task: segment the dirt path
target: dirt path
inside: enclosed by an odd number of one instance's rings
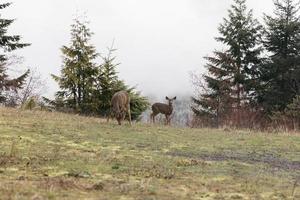
[[[286,159],[280,158],[277,156],[273,154],[267,153],[269,154],[263,154],[253,153],[245,154],[229,152],[223,153],[201,154],[192,153],[184,152],[180,152],[176,151],[178,152],[169,152],[168,155],[182,157],[197,159],[200,159],[208,161],[227,161],[231,160],[241,162],[252,164],[266,164],[273,168],[281,169],[284,170],[288,170],[299,171],[299,177],[300,175],[300,161],[291,161]]]

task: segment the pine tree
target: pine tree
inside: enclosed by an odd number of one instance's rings
[[[234,74],[228,73],[234,69],[233,65],[235,64],[229,54],[222,52],[215,51],[213,57],[204,57],[209,63],[205,66],[208,70],[208,74],[202,75],[206,84],[201,86],[206,90],[200,95],[200,98],[192,98],[195,105],[192,108],[193,112],[202,119],[202,123],[206,122],[206,125],[211,125],[217,127],[222,123],[220,120],[230,113],[235,99],[233,98],[234,94],[233,90],[234,84],[232,81]]]
[[[11,36],[7,34],[8,30],[8,27],[15,21],[12,19],[5,19],[0,17],[0,47],[3,53],[1,54],[0,55],[0,103],[5,101],[5,97],[3,96],[3,92],[6,90],[15,90],[21,88],[25,80],[29,73],[29,71],[28,71],[19,77],[14,79],[9,79],[6,66],[7,65],[8,57],[5,53],[7,52],[11,52],[15,50],[24,48],[25,47],[30,45],[31,44],[22,43],[20,42],[21,38],[21,36],[17,35],[13,35]],[[12,4],[10,3],[3,3],[5,4],[0,4],[0,10],[2,10],[6,8]]]
[[[292,103],[295,96],[300,94],[300,21],[298,13],[300,7],[298,3],[297,4],[290,0],[275,0],[275,7],[274,16],[266,16],[265,18],[266,28],[264,45],[270,56],[261,67],[261,80],[262,84],[259,93],[258,100],[263,106],[266,112],[269,113],[285,110],[288,104]]]
[[[131,99],[131,116],[133,120],[138,120],[141,114],[147,109],[149,104],[146,98],[142,96],[139,92],[135,92],[135,88],[128,87],[123,81],[119,79],[118,74],[116,68],[120,63],[115,64],[116,57],[112,54],[117,50],[112,47],[108,49],[108,55],[102,57],[104,63],[99,67],[98,74],[96,81],[95,100],[99,104],[96,112],[102,116],[107,116],[111,111],[111,99],[113,95],[117,92],[122,90],[126,90],[129,94]]]
[[[126,88],[124,83],[118,79],[116,68],[119,64],[120,63],[114,64],[116,57],[112,55],[114,51],[116,51],[117,50],[113,48],[113,44],[112,47],[108,49],[108,55],[106,56],[102,56],[103,64],[99,66],[98,73],[96,80],[96,99],[99,103],[98,108],[98,113],[103,116],[105,116],[109,114],[110,110],[110,102],[113,95],[118,91],[123,90]]]
[[[253,17],[252,10],[247,11],[246,2],[245,0],[234,0],[234,3],[229,11],[229,15],[220,26],[218,30],[221,36],[216,38],[217,41],[222,43],[226,49],[225,51],[215,51],[213,56],[207,57],[208,63],[206,67],[208,70],[208,74],[204,76],[207,85],[206,92],[199,97],[201,98],[193,98],[195,105],[192,109],[197,116],[207,116],[215,122],[218,126],[220,123],[220,118],[224,118],[231,112],[237,112],[238,116],[238,120],[240,120],[239,113],[241,107],[254,103],[256,95],[255,90],[258,84],[259,71],[258,67],[261,61],[260,55],[262,51],[259,41],[261,37],[262,27]]]
[[[293,121],[293,129],[296,130],[300,130],[300,96],[296,95],[291,104],[287,105],[287,108],[285,110],[285,115],[289,118],[292,123]]]
[[[81,113],[87,112],[87,113],[92,111],[94,106],[92,102],[94,86],[94,78],[97,72],[97,67],[94,61],[97,58],[98,54],[97,54],[94,46],[90,44],[91,37],[93,33],[90,30],[87,26],[87,22],[83,21],[79,19],[75,19],[71,29],[71,46],[63,46],[61,50],[63,54],[63,64],[61,72],[61,76],[52,75],[55,81],[57,81],[61,89],[62,90],[56,93],[58,99],[65,99],[66,106],[75,110]]]
[[[146,97],[142,96],[140,92],[136,92],[135,89],[136,88],[130,88],[126,90],[129,92],[129,93],[131,101],[130,103],[131,109],[131,115],[132,119],[137,121],[141,120],[141,116],[143,112],[144,112],[148,109],[149,105],[148,99]]]
[[[247,12],[246,0],[234,0],[235,4],[231,6],[231,10],[229,10],[229,19],[224,19],[224,23],[219,27],[220,37],[216,38],[216,40],[225,44],[228,48],[227,52],[234,61],[234,63],[229,70],[229,73],[233,74],[232,82],[235,84],[235,88],[237,107],[240,107],[243,102],[248,102],[252,100],[255,96],[255,89],[258,83],[257,80],[259,76],[259,68],[261,61],[260,56],[263,50],[260,44],[260,40],[262,36],[262,27],[257,20],[253,18],[253,11],[251,10]]]
[[[51,75],[57,81],[61,90],[57,92],[55,100],[51,100],[44,98],[44,102],[49,105],[50,109],[55,109],[61,111],[75,111],[81,114],[84,114],[106,116],[110,111],[110,104],[113,94],[121,90],[127,90],[132,98],[131,104],[132,114],[132,119],[137,119],[147,108],[148,104],[147,100],[138,93],[134,92],[134,88],[130,88],[122,81],[118,78],[116,68],[119,64],[115,64],[115,58],[112,53],[116,50],[111,47],[107,56],[101,57],[103,60],[103,64],[98,65],[94,62],[98,55],[94,46],[90,44],[90,41],[92,34],[86,22],[82,22],[76,18],[71,30],[71,46],[62,46],[63,60],[63,64],[60,76]]]

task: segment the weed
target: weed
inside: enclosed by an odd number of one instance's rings
[[[10,148],[9,156],[12,157],[16,157],[17,151],[17,146],[18,142],[22,140],[22,137],[19,136],[19,137],[15,139],[16,138],[12,139],[12,140]]]
[[[282,133],[272,134],[258,133],[240,130],[192,129],[185,129],[147,125],[138,123],[133,126],[117,126],[106,122],[105,120],[52,112],[28,111],[21,111],[13,109],[0,108],[0,199],[32,199],[33,197],[47,199],[110,199],[219,199],[299,199],[298,189],[300,162],[300,135],[287,135]],[[21,135],[21,139],[15,135]]]

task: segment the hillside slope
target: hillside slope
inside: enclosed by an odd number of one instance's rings
[[[271,199],[300,199],[300,136],[276,135],[271,135],[238,131],[228,132],[204,129],[178,129],[170,127],[161,127],[144,124],[117,126],[115,122],[107,123],[99,119],[56,113],[22,111],[13,109],[0,108],[0,199],[140,199]]]

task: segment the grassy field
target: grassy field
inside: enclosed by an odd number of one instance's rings
[[[300,135],[254,133],[245,131],[229,131],[202,129],[183,129],[142,124],[134,124],[131,128],[127,125],[120,127],[115,122],[107,123],[100,119],[55,113],[22,111],[13,109],[0,108],[0,199],[30,199],[34,200],[49,199],[97,199],[101,200],[126,199],[148,200],[181,199],[300,199]]]

